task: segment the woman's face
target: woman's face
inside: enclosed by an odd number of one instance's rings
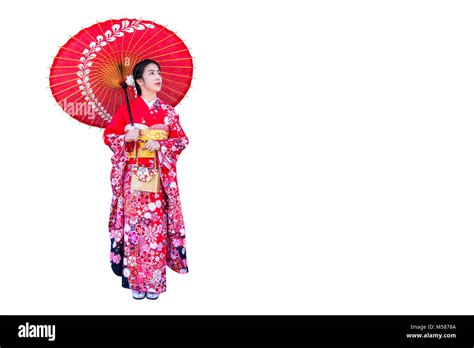
[[[162,78],[159,70],[157,64],[149,63],[145,68],[143,73],[143,77],[137,80],[142,90],[146,89],[155,93],[161,91],[162,82]]]

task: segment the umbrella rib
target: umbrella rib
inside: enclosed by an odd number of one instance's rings
[[[149,30],[151,30],[150,28],[146,27],[146,28],[143,32],[142,30],[142,35],[133,43],[133,47],[131,49],[130,46],[133,40],[129,41],[129,44],[127,48],[127,54],[128,52],[132,53],[137,52],[140,56],[141,57],[132,58],[133,63],[132,66],[134,66],[145,57],[144,56],[140,51],[136,49],[137,46],[140,42],[145,37]],[[140,48],[149,41],[161,32],[163,29],[161,30],[156,32],[143,44],[141,44]],[[156,26],[158,24],[154,23],[155,27]]]
[[[124,60],[124,43],[125,33],[122,37],[121,44],[120,59],[121,62],[125,61]],[[128,22],[128,17],[127,20]]]
[[[127,47],[128,48],[124,51],[128,54],[131,42],[132,42],[134,37],[138,30],[134,30],[132,34],[132,36],[129,41]],[[141,22],[141,19],[139,19],[138,22]],[[143,32],[147,31],[146,30],[146,29],[142,31]],[[145,28],[147,28],[146,25]]]
[[[90,123],[88,123],[86,122],[84,122],[84,120],[88,115],[85,114],[85,115],[80,119],[77,120],[81,123],[83,123],[87,124],[92,125],[90,124],[91,123],[93,123],[93,122],[95,118],[95,117],[91,120]]]
[[[106,107],[104,102],[101,104],[103,104],[105,109],[110,113],[111,117],[113,117],[113,112],[109,112],[109,98],[112,96],[108,96],[114,92],[114,91],[110,89],[108,89],[106,95],[105,99],[102,100],[107,101],[107,107]],[[117,94],[116,90],[115,92],[115,96]],[[102,128],[102,125],[101,126]]]
[[[95,94],[95,95],[98,101],[99,100],[99,101],[104,99],[102,99],[102,93],[100,92],[99,92]],[[104,106],[104,108],[106,111],[107,112],[108,112],[105,108]],[[99,93],[100,93],[100,99],[99,97]],[[98,106],[97,108],[100,110],[100,109]],[[95,105],[95,100],[94,103]],[[84,117],[85,119],[85,116]],[[81,121],[82,123],[82,120]]]
[[[163,93],[165,95],[170,99],[168,100],[174,100],[176,99],[166,93],[162,90],[158,93]]]
[[[133,67],[142,59],[139,57],[134,57],[136,58],[132,58],[132,65],[131,63],[132,69],[132,73],[133,71]]]
[[[107,116],[106,114],[101,115],[103,116],[98,115],[98,118],[102,119],[104,122]],[[94,122],[97,118],[97,117],[96,115],[94,118]],[[106,108],[106,113],[108,113],[107,109]],[[101,125],[101,127],[103,123],[102,121]]]
[[[53,68],[57,68],[66,69],[64,68],[76,69],[78,68],[77,65],[75,66],[57,65],[55,65],[47,68],[51,69]]]
[[[89,48],[89,45],[88,45],[80,40],[80,39],[75,36],[71,36],[72,39],[74,39],[84,46]]]
[[[178,94],[183,95],[183,93],[172,88],[168,86],[163,86],[163,88],[165,88],[174,92]]]
[[[149,46],[145,49],[142,52],[143,55],[145,55],[145,51],[146,52],[152,48],[153,47],[168,39],[169,38],[174,35],[173,33],[168,36],[164,38],[159,41],[155,42],[153,45]]]
[[[108,63],[112,63],[114,62],[110,59],[107,59],[107,57],[102,55],[103,56],[99,56],[94,50],[94,54],[95,52],[97,57],[93,58],[96,62],[97,61]],[[81,52],[62,46],[63,47],[61,48],[66,50],[77,54],[83,56],[84,54],[85,53]],[[68,59],[69,60],[76,61],[77,63],[78,59]],[[66,58],[61,57],[60,59],[66,59]]]
[[[115,50],[109,42],[107,46],[109,46],[110,50],[109,51],[112,56],[116,59],[119,59],[119,57],[117,54],[117,40],[116,38],[113,42],[114,44]],[[102,34],[102,36],[106,37],[105,34],[104,30],[103,30],[101,25],[99,24],[101,23],[97,23]]]
[[[70,103],[74,104],[78,102],[82,97],[82,96],[72,102]],[[83,121],[85,117],[85,114],[84,117],[80,120],[74,117],[74,118],[82,123],[84,123]],[[86,101],[82,102],[85,103],[87,105],[88,105]]]
[[[63,57],[57,57],[55,58],[59,61],[60,60],[72,61],[76,63],[78,62],[78,61],[77,57],[76,59],[74,59]],[[54,67],[54,62],[53,65]]]
[[[177,77],[192,78],[188,75],[185,75],[177,74],[166,72],[162,72],[162,74],[167,75],[177,76]]]
[[[77,90],[76,91],[63,98],[62,98],[60,102],[58,100],[58,103],[63,102],[65,99],[67,102],[67,98],[68,99],[77,93],[81,91]],[[82,97],[82,93],[80,97],[79,95],[79,98],[75,101],[73,102],[75,102],[81,98]]]
[[[82,100],[82,102],[87,104],[87,103],[85,100],[84,102],[83,95],[79,95],[76,100],[75,100],[72,102],[69,103],[75,104],[80,101]],[[70,95],[72,96],[75,94]]]
[[[169,59],[165,60],[160,60],[160,63],[165,62],[175,61],[180,60],[192,60],[191,57],[186,57],[182,58]]]
[[[117,70],[117,66],[115,66],[113,67],[114,71],[111,72],[104,69],[100,71],[97,71],[91,72],[91,76],[93,75],[102,80],[102,81],[106,81],[110,82],[114,80],[114,77],[115,73],[118,77],[119,73]],[[115,87],[119,88],[121,87],[120,84],[121,80],[120,78]]]
[[[135,49],[136,46],[146,34],[150,28],[146,27],[146,29],[142,31],[142,35],[133,43],[133,47],[134,48],[130,49],[130,44],[131,44],[133,40],[130,40],[127,48],[127,52],[136,52]]]
[[[176,42],[164,47],[160,47],[156,50],[152,51],[154,52],[146,55],[156,54],[160,51],[162,51],[170,47],[180,44],[182,42]],[[146,49],[144,52],[146,52],[154,46],[156,45],[153,45]],[[173,53],[177,51],[172,51],[174,52],[170,52],[168,53]]]
[[[54,83],[49,85],[50,89],[52,87],[55,87],[63,84],[73,82],[71,81],[76,81],[76,79],[71,79],[73,80],[63,81],[58,83]],[[75,85],[73,86],[71,87],[78,87]]]
[[[72,103],[76,103],[77,102],[82,98],[83,98],[82,95],[78,97],[78,98],[71,102]]]
[[[117,60],[118,59],[119,59],[118,51],[117,40],[112,41],[114,42],[114,48],[113,48],[116,53]],[[113,22],[112,18],[110,18],[109,23],[111,29],[114,26],[112,25],[118,24]]]
[[[180,50],[175,51],[171,52],[164,53],[160,55],[156,56],[157,58],[162,57],[169,55],[178,53],[186,51],[190,51],[187,48],[186,49]]]
[[[113,104],[115,108],[113,111],[114,115],[117,109],[117,100],[119,93],[116,93],[115,96],[114,104]]]
[[[166,65],[162,65],[163,67],[172,68],[194,68],[194,66],[174,66]]]
[[[103,98],[103,94],[102,90],[100,91],[96,94],[96,98],[100,101],[101,100],[106,100]],[[104,108],[107,114],[108,113],[109,113],[108,111],[103,104],[102,102],[103,109]],[[105,90],[106,93],[109,93],[107,92],[111,90]],[[97,108],[100,110],[100,109],[98,106]],[[104,117],[100,117],[103,119],[104,119]],[[106,95],[107,97],[107,94]]]
[[[67,51],[68,51],[79,54],[79,55],[83,55],[85,53],[77,51],[69,48],[65,46],[62,46],[61,48]]]
[[[139,43],[138,42],[134,44],[133,49],[133,51],[138,52],[140,52],[143,46],[145,45],[151,40],[159,34],[166,28],[162,26],[161,25],[161,30],[158,31],[152,36],[144,43],[143,43],[138,47],[135,46]]]
[[[117,42],[119,40],[113,40],[114,46],[113,48],[109,42],[108,47],[109,45],[108,49],[103,51],[108,53],[110,57],[114,57],[113,58],[106,61],[108,63],[116,68],[118,68],[117,63],[121,61],[123,57],[122,52],[118,49]],[[107,37],[106,36],[104,32],[100,23],[97,23],[98,26],[100,31],[101,32],[103,37]],[[111,20],[110,18],[109,23],[111,27],[116,24],[118,24],[119,23],[114,23],[112,19]],[[123,76],[119,77],[123,79]]]
[[[75,36],[72,36],[70,37],[76,40],[80,43],[85,47],[90,50],[91,50],[89,45],[81,41],[80,39]],[[82,52],[81,55],[83,54]],[[85,32],[85,29],[84,30]]]
[[[113,60],[111,59],[107,59],[107,57],[105,56],[99,56],[96,51],[95,53],[97,54],[94,60],[98,60],[102,62],[109,63],[113,63]],[[87,28],[83,30],[95,43],[96,39],[86,30],[89,28]],[[81,55],[83,54],[82,52]],[[87,47],[89,47],[88,45]],[[108,53],[110,53],[109,51]]]
[[[100,86],[97,86],[93,92],[94,97],[98,99],[100,102],[100,99],[98,97],[103,89],[104,89],[106,88],[102,85],[98,85]]]
[[[55,78],[60,77],[73,75],[77,76],[77,72],[73,72],[75,73],[58,74],[51,74],[50,76],[51,78]]]
[[[184,83],[179,81],[179,80],[168,79],[163,81],[171,82],[171,83],[180,85],[186,87],[190,86],[189,85],[188,83]],[[164,83],[163,86],[164,88],[166,85],[166,83]]]
[[[111,54],[110,55],[114,57],[116,59],[119,57],[115,56],[116,50],[114,51],[110,45],[109,43],[105,46],[109,46],[107,47],[111,49],[106,51]],[[103,38],[106,39],[106,36],[100,24],[100,23],[97,22],[97,25],[101,33]],[[115,39],[114,42],[116,41]]]
[[[63,90],[62,92],[68,91],[69,90],[73,88],[78,88],[77,85],[74,85],[68,88]],[[61,85],[59,84],[70,82],[75,80],[71,80],[69,81],[68,81],[56,84],[50,85],[50,87],[53,86]],[[67,97],[71,97],[69,96],[73,95],[78,92],[81,92],[80,89],[76,89],[78,90]],[[63,99],[64,101],[64,98]]]
[[[175,84],[181,85],[185,87],[187,87],[190,85],[188,84],[187,84],[180,82],[176,80],[169,79],[165,81],[171,82]],[[165,86],[164,84],[163,86]]]
[[[94,94],[95,97],[99,102],[104,100],[102,96],[103,96],[104,91],[111,90],[102,85],[99,86],[97,86],[97,87]],[[102,103],[101,103],[102,105],[104,104]]]
[[[108,88],[104,87],[106,86],[101,85],[96,88],[96,93],[93,94],[97,97],[98,100],[99,98],[99,102],[100,101],[105,99],[102,99],[102,96],[104,89],[105,91],[110,90],[112,89]],[[100,99],[99,97],[100,95]]]
[[[115,99],[113,105],[116,106],[117,104],[117,99],[118,93],[115,93]],[[111,111],[112,119],[115,114],[116,110],[116,109],[112,110]],[[105,127],[104,126],[105,121],[106,122],[105,118],[104,118],[101,124],[101,128]]]

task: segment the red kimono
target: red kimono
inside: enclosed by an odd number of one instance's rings
[[[129,158],[128,153],[133,151],[134,142],[124,142],[125,127],[131,123],[126,105],[119,108],[105,129],[103,135],[104,143],[110,147],[113,152],[111,173],[112,199],[109,222],[109,234],[111,241],[110,260],[112,269],[115,274],[122,277],[122,286],[134,290],[160,293],[166,291],[166,266],[178,273],[188,273],[185,245],[185,230],[178,187],[176,165],[181,151],[188,145],[189,141],[180,124],[178,115],[172,106],[165,104],[158,98],[150,109],[142,97],[138,97],[130,103],[134,123],[150,126],[159,124],[168,126],[170,137],[166,140],[158,140],[161,146],[157,153],[161,184],[158,193],[130,190],[131,174],[131,167],[135,160]],[[153,167],[155,161],[151,158],[139,158],[139,164]]]

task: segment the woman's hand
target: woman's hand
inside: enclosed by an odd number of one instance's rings
[[[125,136],[125,141],[127,142],[136,141],[139,139],[140,131],[138,128],[133,128],[129,130],[128,130]]]
[[[153,140],[149,140],[144,144],[144,148],[148,150],[148,151],[152,151],[159,150],[160,146],[160,143],[157,141]]]

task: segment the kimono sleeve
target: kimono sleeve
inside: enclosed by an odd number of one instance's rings
[[[122,107],[119,107],[109,123],[105,128],[103,135],[103,139],[104,143],[110,147],[111,143],[109,138],[108,136],[112,134],[116,134],[119,135],[124,134],[124,128],[126,124],[124,120],[125,110],[126,110],[124,106],[120,106]]]
[[[166,140],[159,140],[161,153],[167,158],[170,163],[176,164],[180,154],[187,146],[189,144],[189,140],[187,136],[181,126],[178,113],[177,114],[173,107],[169,115],[170,118],[169,123],[169,138]]]

